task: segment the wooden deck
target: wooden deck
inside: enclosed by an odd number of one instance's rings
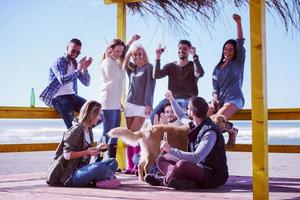
[[[119,188],[115,189],[81,188],[57,187],[48,186],[45,182],[43,173],[26,173],[28,174],[6,175],[0,175],[0,198],[3,200],[17,199],[21,200],[26,199],[45,199],[49,200],[68,199],[76,200],[85,199],[108,199],[131,200],[138,200],[142,199],[149,200],[157,200],[162,199],[166,200],[171,199],[197,200],[216,199],[240,199],[238,200],[252,199],[252,178],[248,176],[231,176],[225,185],[216,189],[202,190],[177,191],[170,188],[162,187],[155,187],[139,181],[135,175],[126,175],[118,172],[117,177],[121,180],[122,184]],[[300,199],[300,179],[284,178],[270,178],[270,199],[278,200],[285,199]]]
[[[49,200],[70,199],[114,199],[125,200],[130,199],[134,200],[141,199],[146,199],[157,200],[162,199],[167,200],[184,199],[182,200],[191,199],[203,200],[210,199],[237,199],[241,200],[253,198],[252,189],[252,181],[251,177],[252,171],[251,153],[237,152],[227,152],[227,157],[229,172],[232,175],[226,185],[215,189],[207,190],[185,191],[176,191],[170,188],[158,187],[153,187],[140,181],[134,176],[120,173],[116,175],[122,180],[122,185],[118,189],[110,190],[106,190],[95,188],[77,188],[51,187],[46,184],[44,180],[44,173],[48,167],[54,151],[44,152],[0,153],[0,200],[15,199],[21,200],[26,199],[45,199]],[[300,165],[300,154],[291,154],[269,153],[269,169],[270,183],[270,190],[269,199],[287,199],[292,200],[300,199],[300,171],[298,170]]]

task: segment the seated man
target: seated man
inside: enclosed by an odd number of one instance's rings
[[[161,113],[160,118],[159,120],[158,115],[155,115],[154,121],[154,125],[159,124],[168,124],[179,125],[183,125],[177,118],[177,117],[174,112],[170,102],[167,102],[164,107],[164,113]],[[138,165],[140,161],[140,153],[136,154],[135,154],[132,160],[133,160],[134,165]],[[159,171],[155,163],[150,169],[150,173],[156,174]],[[138,176],[138,171],[136,171],[136,175]]]
[[[145,180],[148,184],[159,186],[168,186],[180,190],[185,189],[208,188],[216,187],[225,184],[229,176],[228,173],[227,161],[224,144],[224,139],[221,132],[207,115],[208,105],[204,99],[200,97],[191,97],[188,107],[188,116],[185,115],[180,107],[176,102],[170,91],[166,95],[168,100],[170,101],[176,114],[181,121],[187,121],[190,117],[192,120],[187,124],[190,129],[188,136],[188,152],[179,150],[170,146],[167,141],[162,141],[160,146],[162,151],[166,153],[157,158],[157,166],[164,176],[160,177],[153,174],[146,175]]]
[[[89,86],[90,82],[90,74],[88,73],[88,69],[92,62],[92,58],[87,59],[84,57],[77,63],[76,59],[79,55],[81,51],[82,44],[79,39],[73,38],[69,43],[67,47],[65,55],[58,57],[51,66],[49,72],[49,84],[40,95],[40,99],[47,105],[54,108],[60,114],[64,121],[67,128],[69,128],[72,126],[72,122],[74,118],[74,111],[79,112],[82,106],[86,101],[86,100],[78,95],[77,86],[77,78],[84,86]]]
[[[156,51],[156,63],[154,71],[154,79],[160,79],[168,76],[168,90],[171,90],[176,100],[183,108],[187,108],[188,99],[193,96],[198,96],[198,88],[197,83],[200,77],[204,76],[204,71],[202,66],[200,63],[198,55],[196,53],[196,48],[192,46],[191,42],[187,40],[180,40],[178,44],[178,62],[171,62],[163,66],[162,70],[160,61],[162,53],[164,52],[164,48],[159,47]],[[154,124],[154,118],[155,114],[160,114],[163,110],[164,105],[169,101],[167,99],[163,99],[154,109],[150,115],[151,123]],[[189,54],[191,54],[193,61],[189,61]]]

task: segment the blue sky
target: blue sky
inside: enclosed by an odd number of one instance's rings
[[[79,94],[85,98],[97,100],[99,96],[100,80],[99,66],[100,57],[109,41],[116,36],[116,5],[104,5],[102,0],[54,0],[50,1],[44,0],[12,0],[8,1],[0,0],[0,37],[1,49],[0,58],[1,62],[0,67],[2,74],[0,87],[1,95],[0,106],[29,106],[29,100],[31,88],[35,88],[36,98],[48,83],[48,74],[50,65],[56,58],[64,53],[68,41],[75,36],[83,42],[82,56],[86,55],[94,58],[94,62],[90,68],[91,82],[90,87],[79,86]],[[251,108],[250,46],[249,17],[248,7],[237,11],[233,8],[227,8],[223,17],[219,18],[212,28],[210,33],[202,26],[194,22],[189,22],[192,32],[188,37],[165,28],[153,18],[149,18],[147,23],[137,15],[127,14],[127,40],[134,34],[138,34],[142,37],[139,42],[146,48],[150,61],[154,64],[155,54],[155,49],[159,43],[167,47],[162,59],[162,64],[177,60],[177,44],[180,38],[189,39],[196,48],[205,72],[205,76],[199,80],[199,95],[210,101],[212,91],[211,80],[212,71],[215,65],[220,58],[222,46],[227,39],[236,37],[236,27],[231,17],[232,13],[239,13],[242,17],[246,50],[247,50],[243,90],[246,100],[245,108]],[[298,60],[300,49],[300,34],[295,31],[285,32],[283,25],[278,18],[268,14],[266,23],[267,55],[268,107],[276,108],[293,107],[300,108],[300,65]],[[167,88],[167,78],[157,81],[154,100],[155,104],[162,98]],[[36,106],[45,106],[37,97]]]

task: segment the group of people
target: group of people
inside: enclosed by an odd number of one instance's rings
[[[121,39],[114,39],[105,50],[100,64],[101,86],[99,103],[95,101],[87,101],[78,95],[77,84],[77,78],[87,87],[90,82],[90,75],[88,69],[93,61],[91,57],[83,57],[78,63],[76,59],[80,54],[82,43],[77,39],[72,39],[69,43],[65,54],[57,59],[50,68],[49,84],[39,97],[47,105],[53,107],[62,117],[68,129],[64,134],[61,145],[57,148],[55,159],[61,158],[67,163],[68,173],[58,180],[57,184],[76,186],[85,186],[93,184],[99,187],[116,187],[121,184],[114,174],[118,167],[115,159],[117,148],[117,139],[108,137],[107,133],[113,128],[120,127],[121,111],[124,110],[127,128],[133,131],[140,130],[149,115],[152,123],[184,124],[190,127],[188,152],[183,151],[173,148],[165,141],[161,143],[161,150],[165,152],[158,159],[156,164],[163,177],[152,174],[146,176],[144,180],[152,185],[164,185],[180,189],[200,187],[213,187],[224,184],[228,177],[223,135],[208,117],[214,113],[222,114],[228,119],[244,106],[244,99],[242,91],[243,75],[245,56],[244,41],[240,15],[234,14],[233,18],[237,27],[237,38],[226,41],[222,50],[221,58],[214,70],[212,79],[213,87],[212,101],[208,103],[202,98],[198,96],[197,80],[205,74],[195,49],[189,40],[180,40],[178,46],[178,61],[169,63],[161,67],[160,59],[165,49],[160,47],[156,51],[156,59],[154,67],[149,61],[146,51],[142,45],[135,42],[141,38],[135,34],[126,46]],[[168,91],[165,98],[152,110],[155,85],[155,80],[168,76]],[[131,159],[140,151],[139,147],[126,146],[127,160],[126,173],[131,174],[135,173],[137,166]],[[103,134],[97,147],[93,147],[93,140],[92,128],[103,121]],[[121,101],[123,84],[126,72],[129,79],[129,87],[126,102],[123,108]],[[234,143],[236,132],[231,131],[229,142]],[[101,157],[101,151],[105,151],[106,145],[108,149],[105,159]],[[90,157],[95,155],[95,163],[90,163]],[[78,118],[74,118],[74,111],[79,112]],[[189,54],[193,60],[189,61]]]

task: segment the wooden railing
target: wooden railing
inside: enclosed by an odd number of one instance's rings
[[[34,108],[26,107],[0,107],[0,118],[28,119],[47,119],[60,118],[53,108],[38,107]],[[44,151],[55,150],[58,144],[59,143],[37,143],[35,144],[0,144],[0,152],[13,152],[36,151]],[[268,120],[300,120],[300,108],[284,108],[280,109],[268,109]],[[269,152],[284,153],[300,153],[300,145],[269,145]],[[251,120],[251,109],[245,109],[240,111],[231,118],[231,120]],[[233,148],[227,149],[228,151],[251,152],[252,150],[252,145],[248,144],[236,144]]]

